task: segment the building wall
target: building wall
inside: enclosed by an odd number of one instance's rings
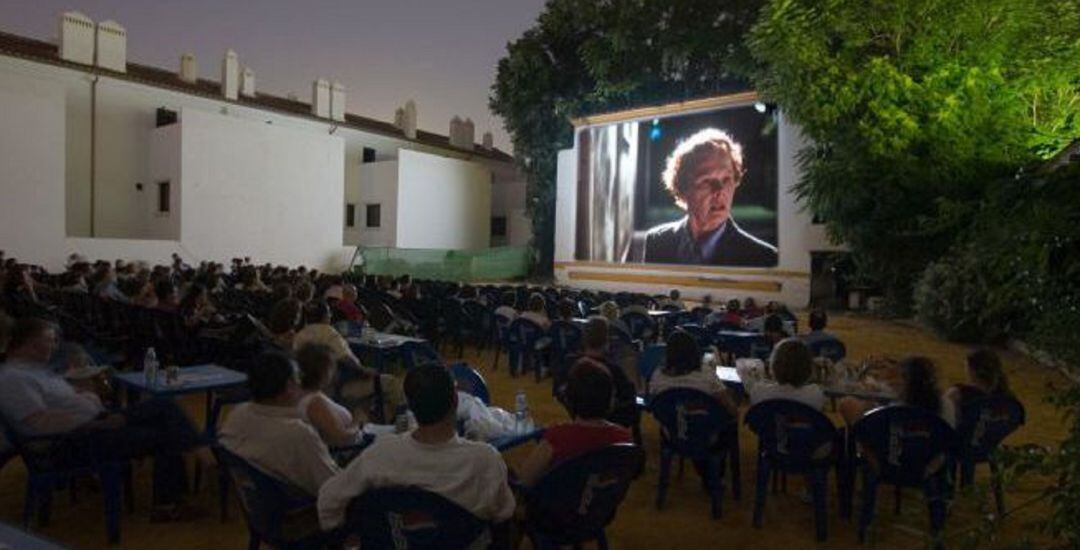
[[[397,233],[399,181],[399,160],[389,160],[364,164],[359,171],[359,178],[356,189],[356,229],[350,233],[355,236],[355,244],[368,247],[397,247]],[[376,228],[367,228],[366,207],[371,204],[380,204],[380,225]]]
[[[45,83],[29,80],[16,82],[0,81],[0,247],[7,255],[24,261],[49,265],[62,265],[64,256],[64,220],[60,214],[64,206],[64,174],[63,147],[65,136],[64,124],[63,95]]]
[[[319,266],[337,263],[341,254],[344,152],[342,140],[338,137],[253,122],[196,110],[184,110],[182,114],[181,241],[199,257],[223,261],[233,257],[251,256],[254,261]]]
[[[402,150],[399,157],[398,196],[398,210],[396,246],[402,248],[467,249],[487,248],[490,244],[491,186],[490,171],[479,164],[411,151]]]
[[[150,145],[149,176],[141,191],[137,191],[137,212],[141,217],[141,224],[138,234],[147,239],[181,240],[181,213],[183,209],[181,188],[182,180],[181,166],[182,156],[181,142],[182,138],[182,126],[178,123],[154,129],[150,135]],[[166,213],[159,212],[159,192],[158,185],[162,182],[169,182],[170,196],[170,211]]]
[[[804,306],[809,303],[810,289],[811,252],[841,250],[842,246],[830,242],[822,225],[813,224],[810,214],[804,211],[792,189],[800,177],[796,156],[804,141],[797,127],[781,117],[779,125],[778,150],[778,264],[776,268],[732,268],[701,266],[685,266],[667,267],[656,264],[600,264],[574,261],[577,178],[577,149],[560,151],[557,168],[556,232],[555,243],[556,278],[560,283],[587,288],[652,292],[665,292],[671,288],[679,288],[685,297],[696,298],[709,294],[716,298],[752,296],[759,300],[779,300],[794,306]]]

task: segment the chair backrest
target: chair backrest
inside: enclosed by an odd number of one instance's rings
[[[675,388],[666,390],[654,396],[650,403],[650,409],[653,415],[661,425],[664,443],[681,455],[696,458],[705,458],[713,452],[714,445],[722,435],[737,430],[736,420],[717,401],[714,397],[699,390],[687,388]]]
[[[732,354],[737,358],[745,358],[754,357],[763,350],[768,350],[768,344],[763,334],[751,333],[741,331],[735,332],[720,330],[715,330],[713,334],[714,341],[727,352]]]
[[[903,405],[889,405],[871,411],[853,425],[853,436],[864,452],[869,454],[879,477],[887,483],[903,486],[920,486],[926,478],[938,472],[929,472],[928,467],[937,460],[944,466],[955,447],[956,433],[940,416],[926,409]]]
[[[544,330],[536,323],[528,319],[518,317],[510,324],[508,336],[510,344],[526,351],[532,350],[535,344],[544,334]]]
[[[696,313],[691,311],[680,310],[671,313],[667,318],[666,322],[668,327],[677,326],[682,326],[688,324],[703,324],[704,316],[699,317]]]
[[[399,353],[406,369],[411,369],[423,365],[429,364],[442,365],[442,360],[434,348],[428,342],[407,341],[400,346]]]
[[[785,399],[769,399],[752,406],[745,415],[744,422],[758,437],[760,454],[786,470],[806,470],[835,456],[836,429],[832,422],[820,411],[799,402]]]
[[[644,463],[644,452],[633,444],[617,444],[561,462],[546,474],[526,496],[529,526],[556,544],[568,545],[595,539],[613,519],[634,478],[638,475]]]
[[[823,339],[813,342],[808,346],[812,354],[816,357],[823,357],[835,362],[842,360],[846,357],[846,347],[844,343],[837,339]]]
[[[666,344],[654,344],[646,347],[638,358],[637,369],[642,381],[646,383],[650,380],[653,374],[657,369],[662,367],[666,359]]]
[[[413,488],[382,488],[367,491],[350,503],[347,512],[346,532],[359,535],[362,548],[395,549],[455,549],[486,548],[491,540],[489,525],[457,504],[435,493]]]
[[[454,364],[450,367],[450,371],[457,384],[458,389],[477,397],[487,405],[490,405],[490,394],[486,382],[480,373],[464,362]]]
[[[714,311],[710,308],[702,306],[697,306],[692,309],[691,313],[695,319],[696,323],[704,325],[705,318]]]
[[[689,323],[677,327],[693,337],[700,347],[704,348],[713,345],[713,339],[711,334],[704,328],[697,324]]]
[[[549,335],[552,340],[553,352],[557,361],[563,361],[567,355],[581,351],[583,333],[582,329],[574,323],[565,321],[554,321],[549,330]]]
[[[315,506],[315,498],[305,495],[258,469],[242,458],[219,446],[213,449],[220,464],[225,467],[237,493],[249,529],[261,539],[275,546],[282,546],[281,528],[286,515],[291,512]]]
[[[1006,437],[1025,423],[1026,413],[1022,404],[1012,395],[1001,395],[975,399],[962,403],[957,431],[958,439],[958,454],[967,461],[985,461]]]
[[[626,324],[633,339],[648,340],[652,338],[656,335],[657,329],[655,321],[648,315],[637,311],[630,311],[621,315],[620,319]]]

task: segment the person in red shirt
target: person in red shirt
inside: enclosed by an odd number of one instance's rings
[[[614,389],[611,375],[605,366],[587,357],[579,360],[570,371],[566,391],[566,401],[572,417],[571,422],[559,424],[547,428],[541,441],[524,463],[519,473],[519,480],[526,486],[532,486],[551,468],[566,460],[615,444],[632,442],[632,436],[629,429],[605,420],[612,406]]]
[[[364,318],[362,310],[357,306],[356,301],[358,296],[358,292],[355,285],[347,284],[342,286],[342,295],[341,299],[337,300],[334,306],[342,318],[354,322],[362,322]]]

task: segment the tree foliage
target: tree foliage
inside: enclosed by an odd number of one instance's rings
[[[811,141],[800,153],[803,176],[796,189],[810,209],[825,219],[832,236],[848,244],[873,277],[901,304],[907,303],[912,284],[927,264],[950,249],[970,219],[956,215],[1022,167],[1052,155],[1080,134],[1080,0],[772,0],[763,11],[750,36],[751,49],[759,65],[754,77],[758,90],[781,107]]]
[[[550,273],[553,254],[555,187],[557,152],[574,145],[570,117],[603,111],[712,95],[747,88],[751,59],[743,39],[764,0],[665,0],[550,0],[533,28],[507,46],[507,55],[499,61],[489,108],[504,119],[519,163],[527,178],[529,214],[532,220],[539,272]]]

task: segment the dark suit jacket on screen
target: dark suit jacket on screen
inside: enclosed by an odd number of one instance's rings
[[[646,233],[644,248],[644,262],[649,263],[689,264],[694,265],[718,265],[752,267],[776,267],[778,259],[776,247],[744,231],[730,217],[722,229],[722,233],[717,244],[712,250],[708,257],[701,257],[693,238],[689,232],[687,216],[679,220],[654,227]]]

